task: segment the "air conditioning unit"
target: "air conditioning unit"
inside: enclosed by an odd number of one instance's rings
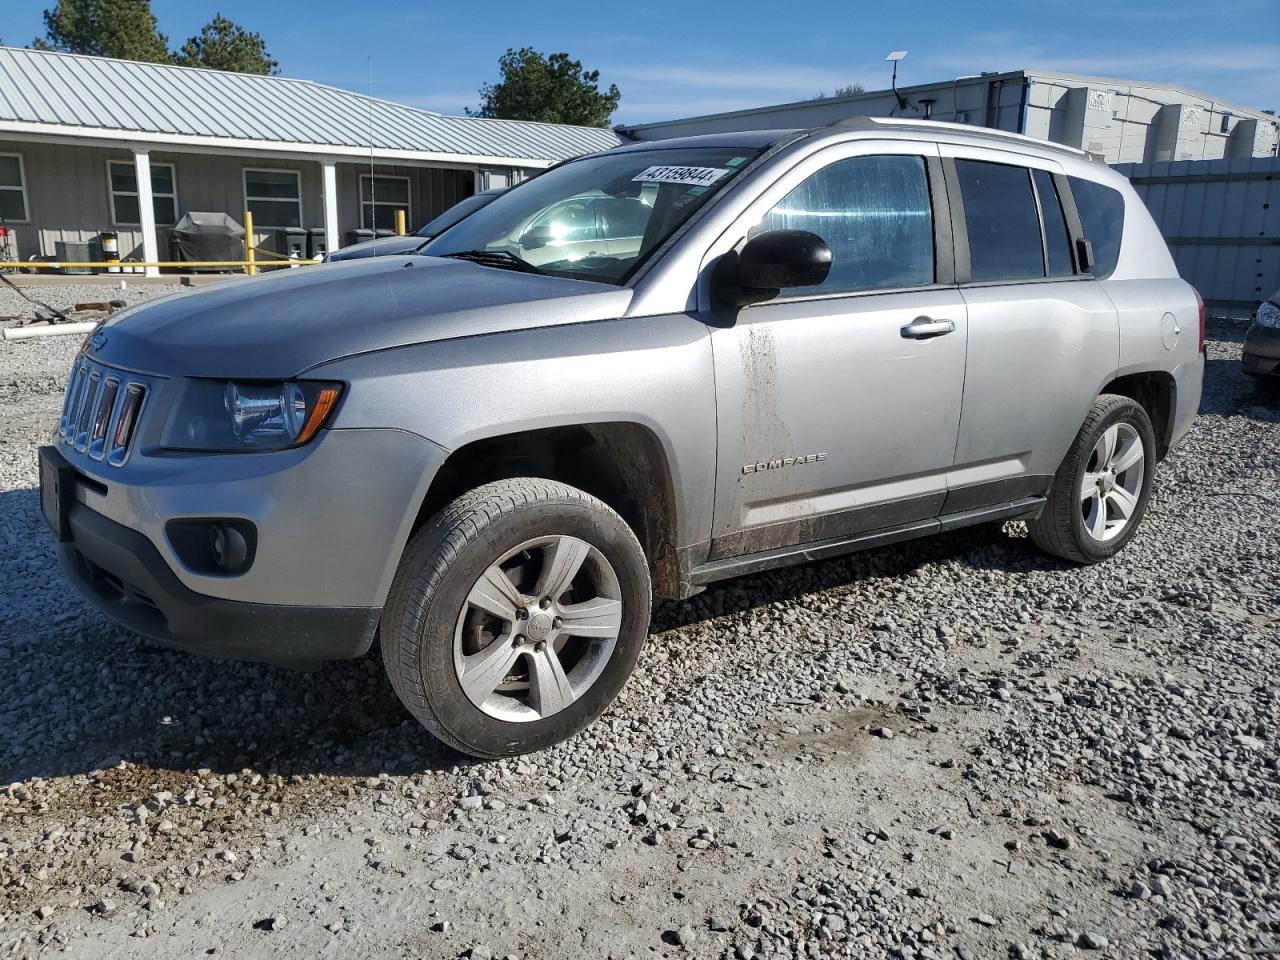
[[[93,259],[90,244],[86,242],[64,241],[55,241],[55,257],[57,261],[65,263],[85,263]],[[58,272],[71,275],[82,275],[91,274],[95,272],[92,268],[84,267],[62,267]]]

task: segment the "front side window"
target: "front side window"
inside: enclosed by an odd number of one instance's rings
[[[822,285],[792,291],[797,294],[808,295],[900,288],[932,284],[935,278],[932,211],[925,162],[921,156],[860,156],[838,161],[810,176],[767,213],[750,235],[781,229],[802,229],[821,237],[832,251],[832,268]]]
[[[109,166],[110,194],[113,224],[119,226],[137,226],[141,224],[136,168],[131,161],[110,161]],[[152,163],[150,167],[153,198],[153,207],[155,222],[160,225],[173,225],[177,220],[176,176],[174,165],[165,163]]]
[[[411,218],[410,199],[410,186],[408,177],[372,175],[365,174],[360,177],[361,201],[361,227],[394,230],[396,225],[395,214],[397,210],[405,211],[406,218]]]
[[[431,256],[453,256],[489,265],[616,284],[624,283],[660,245],[739,175],[758,153],[756,148],[659,148],[602,153],[556,167],[494,199],[429,243],[421,252]]]
[[[245,169],[244,174],[246,209],[253,214],[255,227],[277,228],[290,227],[300,227],[302,223],[302,211],[300,185],[300,177],[297,171]]]
[[[1044,278],[1045,270],[1039,216],[1029,170],[1024,167],[970,160],[955,160],[955,166],[960,185],[966,222],[970,262],[970,279],[974,282],[1005,281]]]
[[[1096,277],[1105,277],[1113,272],[1117,263],[1123,234],[1124,212],[1124,198],[1118,191],[1093,181],[1075,177],[1067,177],[1079,216],[1084,236],[1091,242],[1095,263],[1092,272]]]
[[[0,154],[0,220],[26,222],[28,216],[23,176],[22,158],[16,154]]]

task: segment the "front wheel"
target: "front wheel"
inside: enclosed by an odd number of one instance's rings
[[[1046,504],[1039,517],[1027,522],[1031,541],[1047,552],[1078,563],[1094,563],[1113,557],[1130,540],[1146,512],[1155,468],[1155,437],[1146,409],[1130,398],[1118,395],[1103,395],[1097,398],[1056,474]]]
[[[600,715],[619,693],[635,664],[647,632],[651,607],[650,580],[643,550],[625,521],[604,503],[574,487],[534,477],[498,481],[476,488],[446,506],[412,538],[394,579],[383,620],[383,659],[392,685],[411,714],[439,739],[462,752],[489,759],[539,750],[570,737]]]

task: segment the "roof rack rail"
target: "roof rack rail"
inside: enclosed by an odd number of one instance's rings
[[[1054,149],[1088,159],[1092,159],[1086,151],[1058,143],[1007,131],[981,126],[953,122],[907,118],[859,115],[840,119],[818,129],[848,128],[857,129],[872,129],[876,126],[896,126],[958,132],[999,141],[1009,141]]]

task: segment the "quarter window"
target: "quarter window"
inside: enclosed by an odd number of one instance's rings
[[[924,158],[912,156],[866,156],[837,161],[809,177],[766,214],[752,235],[774,230],[795,229],[810,231],[823,239],[832,250],[832,267],[827,279],[819,286],[787,291],[802,295],[900,288],[932,284],[935,278],[932,210]]]
[[[22,160],[19,154],[0,154],[0,220],[22,222],[28,220],[28,216]]]
[[[244,174],[246,209],[252,213],[256,227],[278,228],[287,227],[300,227],[302,222],[302,210],[299,175],[297,171],[279,170],[245,169]]]
[[[410,183],[408,177],[373,175],[364,174],[360,178],[361,200],[361,227],[391,230],[395,229],[395,211],[404,210],[407,218],[411,219],[410,196]]]
[[[1070,238],[1059,196],[1052,175],[1043,170],[1033,170],[1032,175],[1039,203],[1045,238],[1045,256],[1048,275],[1052,277],[1069,276],[1074,274],[1074,267],[1070,249]]]
[[[1114,271],[1118,258],[1123,233],[1124,211],[1124,198],[1118,191],[1092,181],[1074,177],[1068,177],[1071,192],[1079,215],[1084,236],[1091,242],[1095,263],[1092,273],[1099,277],[1107,276]]]
[[[113,225],[122,226],[136,226],[141,224],[136,171],[134,163],[111,161],[109,166],[110,193]],[[173,164],[151,163],[151,174],[154,216],[156,224],[171,225],[177,222],[176,174]]]
[[[1005,281],[1041,278],[1046,276],[1039,218],[1029,170],[1023,167],[969,160],[956,160],[955,165],[963,200],[970,259],[970,280],[976,282]]]

